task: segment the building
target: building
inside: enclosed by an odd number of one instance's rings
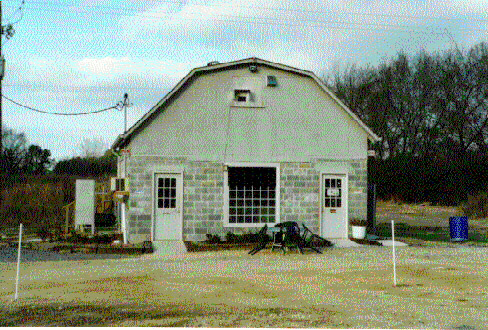
[[[128,175],[130,195],[127,205],[129,242],[172,240],[203,241],[208,233],[223,236],[228,232],[238,233],[258,231],[265,223],[269,226],[284,221],[300,221],[324,238],[347,238],[349,218],[367,218],[367,165],[368,141],[378,141],[378,137],[311,72],[255,58],[251,58],[228,63],[210,63],[206,66],[194,69],[145,115],[113,143],[114,151],[126,151],[118,160],[119,175]]]

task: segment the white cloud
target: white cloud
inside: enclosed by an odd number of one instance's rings
[[[79,71],[87,73],[91,75],[100,76],[112,76],[119,73],[123,72],[127,72],[131,70],[133,66],[133,63],[128,57],[116,58],[109,56],[102,58],[84,58],[76,62],[75,61],[75,66]]]
[[[17,61],[9,64],[5,80],[5,85],[27,85],[31,86],[71,87],[87,88],[114,87],[149,88],[158,86],[164,89],[173,85],[193,68],[190,63],[181,63],[173,60],[106,56],[101,58],[89,57],[69,61],[65,60],[56,60],[45,57],[36,57],[21,61]]]
[[[420,39],[418,34],[407,32],[411,30],[444,33],[444,31],[438,31],[429,18],[434,15],[436,8],[446,7],[449,14],[448,5],[433,6],[423,1],[402,1],[393,3],[389,1],[350,1],[336,0],[311,4],[295,1],[234,0],[226,2],[209,1],[204,5],[195,5],[191,3],[170,3],[160,4],[139,14],[123,17],[119,23],[126,41],[139,45],[149,45],[165,52],[174,52],[178,60],[200,65],[211,60],[228,61],[251,56],[255,56],[297,66],[305,69],[320,70],[338,61],[356,62],[355,54],[360,46],[370,48],[375,44],[391,38],[402,39],[407,43],[413,39],[420,44],[418,48],[428,48],[429,44],[437,42],[440,37],[436,35],[423,35]]]
[[[103,81],[132,76],[136,78],[141,76],[151,79],[163,77],[178,78],[183,76],[190,68],[187,63],[180,63],[170,60],[138,59],[133,59],[129,57],[120,57],[118,58],[110,56],[100,58],[84,58],[73,63],[74,68],[81,72],[89,75],[91,79],[103,80]]]
[[[484,0],[455,0],[451,2],[451,6],[457,10],[458,12],[466,14],[471,13],[481,14],[482,16],[487,17],[488,1]]]

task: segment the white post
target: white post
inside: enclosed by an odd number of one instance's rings
[[[121,204],[121,223],[123,238],[123,244],[128,244],[127,232],[126,219],[126,204],[127,203],[123,202]]]
[[[395,244],[394,227],[394,222],[393,220],[391,221],[392,225],[392,241],[393,259],[393,263],[394,281],[394,286],[398,285],[397,284],[396,277],[396,261],[395,248]]]
[[[21,222],[19,230],[18,254],[17,269],[16,280],[16,284],[15,291],[14,300],[17,300],[18,298],[19,277],[20,271],[20,267],[21,249],[22,236],[23,226]]]
[[[121,227],[123,238],[123,244],[127,244],[128,243],[127,230],[126,209],[126,204],[124,200],[120,203],[121,211],[120,209],[121,215]],[[127,156],[126,152],[122,150],[121,153],[123,166],[122,167],[122,173],[121,177],[126,179],[127,171]]]

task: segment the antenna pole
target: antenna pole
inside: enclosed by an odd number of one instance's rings
[[[129,93],[125,93],[124,96],[123,104],[122,105],[124,109],[124,133],[127,132],[127,109],[129,105],[128,94]]]

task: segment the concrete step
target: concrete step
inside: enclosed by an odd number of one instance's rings
[[[335,245],[332,247],[337,248],[342,248],[351,247],[364,246],[348,239],[334,239],[330,238],[326,239],[330,241]]]
[[[327,239],[333,243],[334,243],[334,247],[340,248],[355,247],[361,247],[359,246],[365,247],[369,245],[359,244],[357,243],[348,239]],[[390,246],[393,244],[391,240],[378,240],[378,242],[382,243],[383,246]],[[395,241],[395,246],[399,247],[408,246],[408,244],[399,241]]]
[[[377,241],[383,244],[383,246],[391,246],[393,245],[393,241],[391,240],[379,240]],[[395,246],[400,247],[405,246],[409,246],[406,243],[395,240]]]
[[[153,254],[158,255],[180,255],[188,252],[185,245],[183,241],[177,240],[165,240],[163,241],[153,241],[152,243],[154,251]]]

